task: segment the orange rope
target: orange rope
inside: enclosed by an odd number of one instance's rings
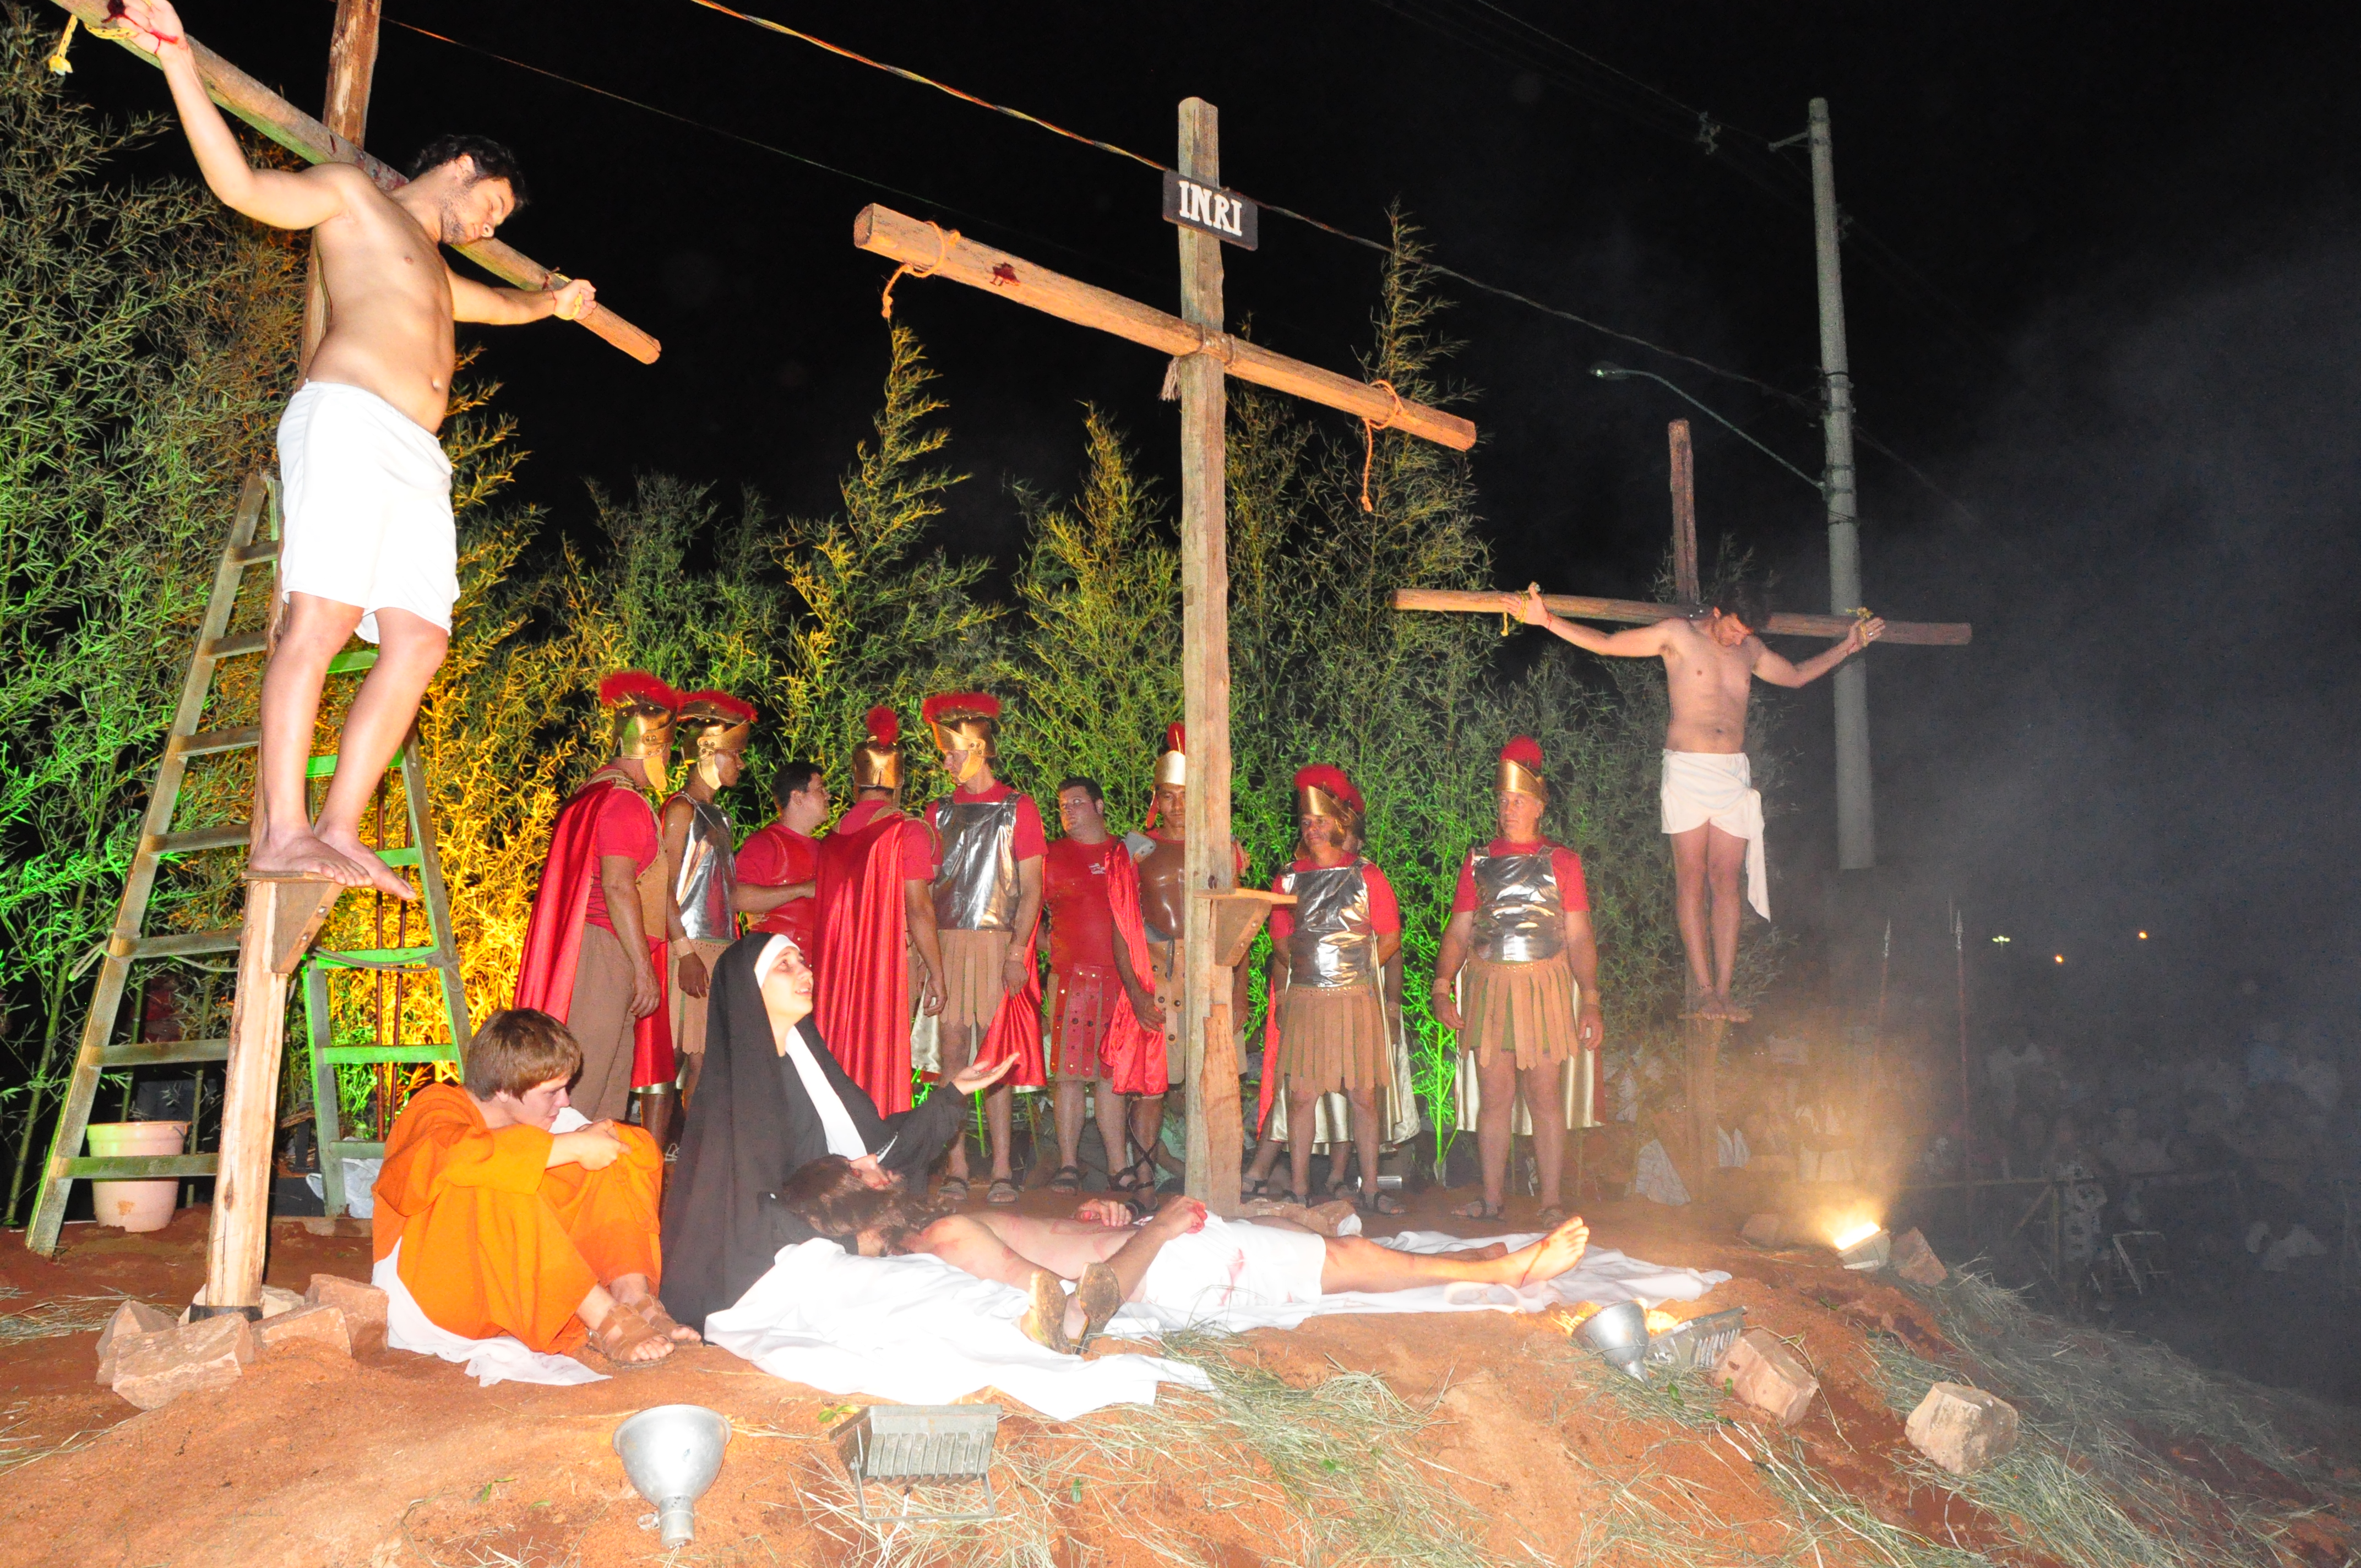
[[[1403,400],[1389,380],[1379,379],[1370,384],[1384,389],[1392,401],[1392,409],[1381,421],[1362,420],[1365,432],[1365,460],[1360,499],[1362,509],[1366,513],[1374,511],[1368,490],[1374,450],[1374,434],[1380,430],[1390,428],[1404,411]]]
[[[949,249],[958,242],[961,234],[956,230],[946,231],[929,220],[928,225],[934,233],[938,241],[937,255],[933,261],[922,268],[908,261],[898,265],[884,287],[881,300],[881,315],[890,322],[893,313],[893,291],[896,282],[905,275],[922,279],[932,275],[947,261]]]

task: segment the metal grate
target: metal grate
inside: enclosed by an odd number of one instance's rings
[[[988,1479],[1002,1411],[998,1405],[883,1406],[869,1407],[832,1429],[829,1434],[853,1484],[863,1519],[968,1520],[996,1517],[996,1500]],[[900,1493],[899,1506],[885,1512],[873,1511],[868,1492],[873,1484]],[[937,1504],[919,1496],[919,1489],[952,1488],[953,1496]],[[972,1487],[982,1488],[983,1508],[973,1508]]]
[[[1642,1363],[1651,1371],[1676,1375],[1693,1368],[1712,1369],[1745,1329],[1745,1309],[1741,1306],[1689,1321],[1650,1339]]]

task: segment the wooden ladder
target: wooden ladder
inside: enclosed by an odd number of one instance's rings
[[[208,850],[246,849],[251,825],[240,822],[174,831],[171,823],[190,761],[257,749],[258,726],[199,730],[219,662],[266,651],[265,632],[227,633],[245,570],[279,558],[276,478],[259,471],[247,476],[216,572],[93,992],[27,1237],[30,1251],[55,1253],[72,1180],[215,1178],[207,1299],[249,1306],[258,1284],[267,1215],[286,983],[344,889],[317,881],[249,883],[241,928],[150,937],[141,931],[159,870],[166,859]],[[379,852],[388,864],[419,866],[430,941],[421,948],[315,955],[305,994],[315,1051],[327,1040],[325,967],[433,970],[439,975],[452,1024],[451,1046],[330,1049],[314,1069],[324,1184],[342,1208],[341,1155],[370,1150],[335,1138],[335,1064],[347,1060],[457,1060],[467,1042],[467,1011],[414,729],[399,754],[412,832],[409,846]],[[221,1154],[95,1157],[80,1153],[103,1074],[142,1067],[214,1062],[226,1064]],[[221,953],[238,954],[230,1038],[115,1044],[111,1038],[134,962]],[[328,674],[356,674],[375,664],[376,649],[338,654]],[[307,776],[324,777],[335,770],[334,755],[312,758]]]

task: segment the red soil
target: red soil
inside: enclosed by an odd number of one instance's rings
[[[258,1360],[236,1387],[142,1414],[94,1383],[94,1333],[0,1348],[0,1375],[13,1392],[0,1424],[0,1453],[84,1444],[0,1475],[0,1564],[366,1565],[609,1564],[663,1559],[608,1442],[620,1418],[651,1404],[694,1401],[725,1412],[740,1429],[683,1563],[865,1563],[811,1500],[844,1495],[840,1468],[820,1435],[849,1402],[772,1378],[721,1351],[697,1347],[653,1368],[581,1387],[477,1387],[454,1365],[379,1348],[348,1359],[302,1343]],[[1597,1365],[1554,1319],[1487,1314],[1316,1319],[1292,1332],[1257,1332],[1229,1343],[1230,1354],[1304,1387],[1347,1369],[1374,1373],[1433,1419],[1417,1441],[1416,1462],[1466,1503],[1489,1558],[1522,1563],[1577,1560],[1609,1489],[1633,1482],[1723,1561],[1783,1552],[1796,1516],[1731,1433],[1638,1414],[1599,1390]],[[1938,1360],[1946,1347],[1935,1322],[1898,1288],[1794,1255],[1762,1255],[1730,1242],[1730,1217],[1617,1202],[1592,1213],[1598,1242],[1661,1262],[1729,1270],[1735,1277],[1682,1315],[1744,1304],[1751,1322],[1789,1339],[1820,1376],[1823,1396],[1794,1431],[1782,1434],[1734,1403],[1720,1408],[1752,1440],[1799,1444],[1805,1464],[1889,1520],[2007,1562],[2030,1563],[1993,1519],[1908,1474],[1902,1422],[1878,1394],[1865,1332],[1882,1330]],[[1000,1451],[1019,1464],[1053,1462],[1054,1485],[1001,1484],[1006,1528],[1045,1530],[1057,1562],[1143,1568],[1167,1562],[1137,1538],[1160,1528],[1223,1568],[1299,1555],[1301,1524],[1270,1500],[1221,1508],[1263,1462],[1208,1424],[1204,1446],[1171,1465],[1081,1453],[1074,1431],[1005,1402]],[[121,1291],[163,1305],[186,1301],[202,1279],[205,1212],[146,1238],[77,1225],[55,1262],[0,1242],[0,1281],[25,1291],[0,1310],[19,1310],[44,1299]],[[2211,1488],[2290,1505],[2301,1491],[2243,1454],[2148,1433],[2143,1440]],[[368,1241],[274,1227],[269,1281],[300,1289],[314,1271],[367,1277]],[[2352,1539],[2334,1515],[2322,1515],[2295,1550]],[[1443,1229],[1443,1194],[1428,1194],[1408,1223]],[[1079,1426],[1128,1420],[1110,1410]]]

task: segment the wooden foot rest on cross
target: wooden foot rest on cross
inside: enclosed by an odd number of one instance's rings
[[[269,969],[275,974],[291,976],[325,922],[337,898],[347,890],[343,884],[319,878],[258,874],[249,871],[245,877],[248,891],[246,927],[247,934],[262,936],[267,945]]]
[[[1251,888],[1200,889],[1193,895],[1214,904],[1214,961],[1221,967],[1233,969],[1245,962],[1256,935],[1259,932],[1273,908],[1295,905],[1296,896]]]

